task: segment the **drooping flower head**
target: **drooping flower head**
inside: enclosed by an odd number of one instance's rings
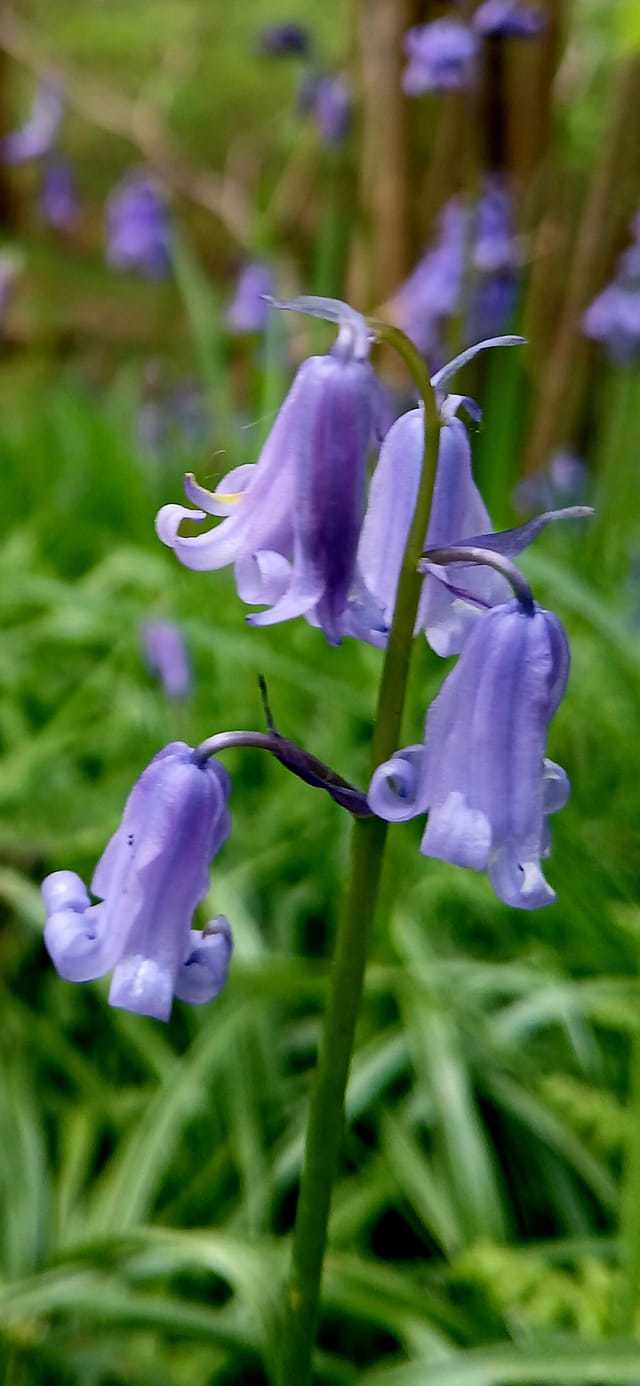
[[[199,509],[194,511],[178,505],[164,506],[155,521],[158,535],[187,567],[199,570],[219,569],[233,562],[240,597],[250,604],[266,604],[270,609],[248,617],[250,625],[265,626],[301,615],[322,628],[330,642],[337,643],[345,632],[346,611],[353,599],[361,611],[367,600],[359,588],[355,557],[364,513],[367,456],[375,428],[380,388],[369,362],[370,331],[364,317],[336,300],[300,298],[278,306],[334,320],[340,328],[337,340],[329,355],[309,357],[300,367],[256,464],[235,468],[212,493],[186,477],[185,494]],[[192,537],[179,534],[182,520],[204,520],[208,514],[226,517],[214,530]]]
[[[42,890],[47,912],[44,942],[61,977],[76,982],[92,980],[113,970],[109,1004],[163,1020],[169,1019],[174,996],[196,1005],[212,1000],[225,982],[231,950],[231,932],[222,916],[201,932],[191,930],[193,911],[208,891],[208,866],[228,836],[230,823],[227,805],[229,782],[225,769],[214,761],[200,763],[191,747],[175,741],[155,756],[130,793],[121,823],[98,863],[90,887],[100,903],[92,905],[82,879],[71,871],[57,871],[44,880]]]
[[[390,821],[402,821],[427,812],[429,816],[421,847],[422,854],[487,873],[499,898],[515,908],[534,909],[553,903],[555,896],[542,874],[541,861],[549,852],[547,816],[565,805],[570,788],[564,770],[544,757],[547,728],[564,693],[569,669],[569,650],[564,630],[555,616],[536,605],[526,611],[517,600],[493,607],[474,627],[457,662],[427,714],[424,744],[405,748],[375,770],[368,798],[374,813]]]
[[[476,11],[473,18],[473,25],[477,32],[484,36],[515,37],[532,37],[540,33],[546,26],[546,17],[537,6],[523,3],[518,0],[485,0]]]
[[[40,194],[40,209],[43,220],[57,231],[66,232],[73,230],[77,225],[80,215],[73,171],[67,160],[58,157],[47,159],[43,166]]]
[[[42,158],[51,151],[57,135],[63,112],[63,99],[60,84],[49,77],[38,84],[31,113],[25,125],[10,133],[0,140],[0,161],[10,165],[16,165]]]
[[[237,278],[234,295],[225,315],[226,326],[234,333],[238,334],[263,332],[266,326],[269,309],[267,300],[274,292],[273,274],[269,266],[259,262],[250,262],[242,268]]]
[[[171,233],[167,208],[155,181],[146,170],[134,170],[123,178],[110,195],[106,207],[107,261],[116,268],[136,272],[148,278],[159,278],[167,273],[170,265],[170,249]]]
[[[158,678],[168,696],[172,698],[183,698],[191,691],[192,675],[190,662],[183,634],[178,625],[174,622],[157,619],[148,619],[141,624],[141,640],[144,657],[149,671]]]
[[[517,345],[524,339],[506,336],[475,345],[436,374],[432,381],[440,395],[442,425],[438,461],[425,548],[439,548],[460,543],[474,544],[512,559],[525,549],[549,523],[559,519],[582,518],[592,513],[583,506],[547,511],[514,530],[493,533],[490,517],[473,478],[471,450],[466,428],[456,414],[463,405],[477,421],[481,415],[473,401],[454,395],[441,393],[449,378],[478,352],[493,346]],[[417,496],[424,445],[424,420],[422,407],[403,414],[385,436],[373,478],[358,551],[358,569],[367,592],[384,614],[384,629],[376,643],[384,644],[393,613],[400,570]],[[488,567],[461,568],[429,564],[424,578],[415,631],[423,631],[431,647],[444,658],[459,652],[485,610],[504,602],[507,591],[503,577]]]
[[[291,21],[271,24],[262,29],[258,37],[257,44],[258,52],[262,55],[272,57],[306,56],[311,46],[311,40],[308,30],[299,24]]]
[[[620,258],[615,278],[595,299],[584,314],[583,327],[585,335],[604,344],[611,360],[617,364],[626,364],[640,356],[640,226],[637,222],[633,224],[636,241]]]
[[[475,75],[478,50],[478,38],[470,26],[457,19],[444,18],[410,29],[405,36],[405,49],[408,59],[408,64],[403,75],[403,88],[406,93],[413,96],[428,91],[459,89],[470,85]]]

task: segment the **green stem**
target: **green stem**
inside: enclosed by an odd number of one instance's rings
[[[388,828],[385,822],[374,819],[357,821],[353,827],[350,879],[338,926],[334,959],[316,1074],[312,1090],[277,1379],[281,1386],[308,1386],[311,1376],[330,1205],[344,1123],[344,1101],[364,976],[368,942],[375,913]],[[414,516],[403,559],[393,619],[382,672],[372,750],[372,769],[391,756],[399,744],[421,582],[416,568],[425,542],[438,454],[440,422],[437,405],[424,362],[409,340],[397,329],[378,324],[378,337],[393,346],[406,361],[424,401],[425,442],[421,480]]]
[[[620,1331],[633,1334],[637,1324],[640,1305],[640,1033],[635,1032],[632,1039],[630,1074],[630,1089],[627,1115],[628,1129],[626,1141],[625,1162],[621,1197],[619,1231],[621,1269],[623,1274],[623,1286],[617,1307],[617,1318]]]

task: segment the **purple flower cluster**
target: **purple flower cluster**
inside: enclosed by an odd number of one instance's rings
[[[74,230],[81,215],[76,191],[74,174],[70,164],[60,157],[50,157],[43,164],[40,194],[40,208],[42,217],[54,230],[65,233]]]
[[[621,255],[614,280],[592,301],[583,318],[583,328],[585,335],[604,344],[611,360],[617,364],[627,364],[640,356],[640,216],[633,223],[634,243]]]
[[[505,329],[514,310],[517,295],[519,255],[510,194],[503,179],[496,174],[486,177],[478,204],[471,209],[454,198],[445,207],[441,215],[434,244],[428,248],[411,275],[395,294],[390,306],[392,317],[411,339],[433,367],[443,363],[447,325],[457,313],[464,317],[464,337],[469,343],[497,335]]]
[[[481,40],[488,37],[523,38],[535,36],[546,26],[545,16],[538,7],[522,3],[517,0],[486,0],[476,11],[470,23],[455,17],[440,18],[409,30],[405,37],[405,50],[408,61],[403,77],[403,88],[408,95],[414,96],[429,91],[449,91],[467,87],[473,83],[477,74]]]
[[[476,343],[431,379],[441,425],[432,504],[418,570],[422,576],[415,627],[441,657],[459,656],[427,714],[423,742],[401,749],[374,771],[367,802],[357,790],[279,734],[236,732],[214,737],[195,750],[182,742],[171,743],[153,759],[132,790],[119,825],[90,882],[95,905],[78,875],[62,870],[45,879],[46,945],[61,976],[78,982],[113,972],[109,1003],[166,1021],[175,997],[196,1004],[212,1000],[225,982],[231,950],[230,926],[219,916],[200,933],[192,929],[193,912],[208,890],[208,866],[229,833],[228,776],[212,756],[232,745],[266,745],[282,764],[354,811],[398,822],[428,814],[420,851],[425,855],[487,874],[499,900],[527,911],[553,903],[555,896],[541,869],[550,848],[548,817],[566,803],[570,787],[564,771],[545,755],[547,730],[566,688],[570,661],[566,636],[556,616],[538,606],[513,561],[551,522],[592,513],[583,507],[546,511],[513,530],[495,532],[473,476],[471,449],[460,411],[480,417],[473,400],[446,392],[453,375],[483,349],[519,344],[522,338],[504,337]],[[303,297],[273,306],[326,319],[339,329],[330,353],[309,358],[300,367],[257,462],[234,468],[213,493],[186,477],[186,496],[198,509],[166,505],[157,516],[157,533],[188,569],[213,570],[233,564],[241,600],[267,609],[247,618],[256,627],[303,616],[334,644],[349,635],[383,648],[387,642],[423,465],[425,423],[423,405],[402,415],[386,433],[370,486],[366,466],[383,418],[381,390],[369,359],[373,331],[365,318],[338,300]],[[142,630],[146,657],[172,697],[187,691],[190,673],[180,632],[168,622],[152,621]],[[492,270],[500,262],[498,233],[488,213],[476,250]],[[202,521],[216,515],[222,523],[198,535],[181,535],[182,521]]]

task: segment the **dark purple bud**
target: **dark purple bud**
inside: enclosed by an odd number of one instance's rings
[[[145,170],[134,170],[123,179],[111,193],[106,208],[107,255],[108,263],[118,269],[133,271],[150,278],[160,278],[169,271],[171,234],[167,208],[155,180]]]
[[[74,176],[70,164],[61,158],[51,158],[43,165],[40,198],[40,208],[43,219],[57,231],[66,232],[73,230],[78,223],[80,212],[76,193]]]
[[[486,0],[476,11],[473,20],[474,27],[482,36],[513,37],[531,37],[540,33],[547,25],[546,17],[539,7],[519,2],[519,0]]]
[[[142,623],[141,630],[142,647],[145,661],[150,672],[158,678],[168,696],[172,698],[182,698],[188,695],[191,689],[192,679],[191,666],[183,634],[178,626],[173,622],[156,619],[151,619]]]
[[[228,328],[235,334],[261,333],[265,330],[269,311],[269,305],[266,299],[274,294],[274,283],[272,271],[267,265],[257,262],[247,264],[241,271],[237,280],[233,299],[226,312],[225,319]]]
[[[311,46],[311,41],[309,33],[304,27],[294,22],[282,22],[266,26],[259,34],[257,42],[257,51],[262,55],[273,57],[302,56],[307,54]]]
[[[25,125],[0,140],[0,161],[10,165],[16,165],[44,157],[51,150],[57,135],[63,112],[63,100],[60,85],[54,80],[48,79],[40,82],[37,89],[30,117]]]
[[[473,82],[476,72],[476,61],[478,53],[478,38],[471,27],[457,19],[439,19],[430,23],[410,29],[405,37],[405,51],[409,60],[403,76],[403,88],[408,95],[418,95],[426,91],[449,90],[467,87]]]
[[[424,745],[406,747],[375,771],[369,793],[369,804],[377,815],[390,821],[403,821],[428,811],[429,816],[421,847],[422,854],[488,874],[497,896],[512,907],[532,910],[552,903],[556,897],[542,875],[541,860],[550,853],[547,816],[564,806],[570,790],[564,770],[544,757],[547,729],[567,686],[569,651],[564,629],[554,615],[536,606],[530,615],[515,600],[489,610],[475,625],[459,659],[427,714]]]
[[[191,747],[179,741],[165,747],[144,771],[128,798],[121,823],[97,865],[90,888],[100,902],[92,905],[82,879],[68,870],[48,875],[42,887],[47,913],[45,944],[60,975],[71,982],[89,981],[113,970],[109,1004],[168,1021],[174,996],[197,1005],[213,999],[224,985],[232,946],[229,924],[220,916],[201,932],[191,930],[192,915],[209,888],[209,864],[228,836],[230,824],[227,806],[230,779],[222,766],[214,760],[199,764]]]

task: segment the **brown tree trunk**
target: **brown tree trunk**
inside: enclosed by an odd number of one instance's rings
[[[418,17],[418,0],[359,0],[358,18],[360,75],[362,92],[362,152],[360,192],[363,226],[352,274],[352,293],[365,307],[385,301],[411,268],[413,246],[412,225],[412,172],[410,115],[411,105],[402,91],[401,80],[404,65],[403,36]]]

